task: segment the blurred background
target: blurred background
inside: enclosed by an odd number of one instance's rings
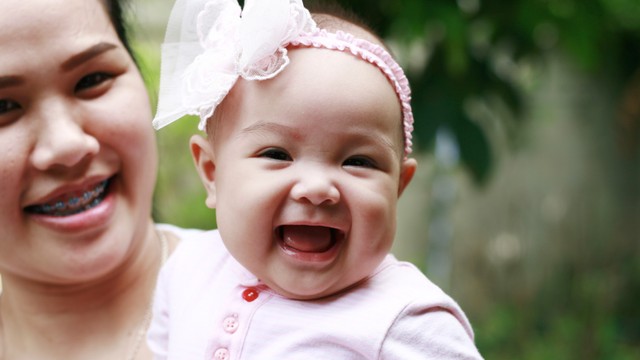
[[[640,0],[344,0],[339,2],[363,17],[390,45],[411,80],[416,121],[415,140],[419,171],[400,201],[398,236],[393,251],[400,259],[411,261],[458,301],[472,322],[480,351],[486,359],[640,359]],[[156,219],[186,227],[215,228],[214,213],[204,206],[204,194],[192,164],[188,149],[188,137],[197,131],[195,118],[173,124],[159,132],[160,170],[155,205]],[[172,2],[168,0],[133,0],[131,15],[134,42],[154,103],[157,92],[160,44]]]

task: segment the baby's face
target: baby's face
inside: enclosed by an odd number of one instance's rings
[[[231,254],[261,280],[284,296],[301,299],[317,298],[335,293],[365,278],[377,267],[390,248],[395,232],[397,199],[414,172],[416,161],[404,158],[400,106],[393,88],[378,68],[349,54],[323,49],[299,49],[290,51],[291,64],[279,75],[268,81],[239,81],[225,102],[215,134],[213,149],[215,168],[208,203],[216,207],[219,230]]]

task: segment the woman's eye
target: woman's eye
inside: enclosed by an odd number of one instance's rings
[[[285,151],[280,149],[269,149],[267,150],[262,152],[259,156],[275,160],[284,161],[291,161],[292,159],[290,155]]]
[[[114,77],[111,75],[106,73],[98,72],[99,73],[94,73],[83,77],[76,85],[74,91],[78,92],[95,87],[103,83],[108,80],[112,79]]]
[[[376,166],[375,162],[365,157],[353,157],[344,161],[343,166],[363,167],[366,168],[376,168]]]
[[[7,99],[0,99],[0,115],[4,114],[17,109],[20,109],[21,107],[19,104],[14,101]]]

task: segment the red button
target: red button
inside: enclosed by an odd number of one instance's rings
[[[257,299],[259,295],[259,293],[257,289],[252,287],[246,289],[242,292],[242,296],[245,301],[250,302],[251,302]]]

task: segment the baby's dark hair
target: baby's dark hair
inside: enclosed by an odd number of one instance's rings
[[[359,16],[354,12],[334,0],[309,0],[305,2],[305,6],[313,15],[329,15],[329,17],[318,20],[314,19],[319,27],[329,30],[335,30],[339,23],[334,22],[337,18],[362,28],[371,33],[375,34],[372,28],[366,23],[364,19]]]
[[[310,12],[314,20],[319,28],[332,32],[340,30],[349,32],[347,26],[360,28],[373,37],[379,45],[383,46],[388,52],[389,50],[384,42],[378,35],[376,31],[361,17],[350,9],[346,8],[335,0],[310,0],[305,2],[305,6]]]

